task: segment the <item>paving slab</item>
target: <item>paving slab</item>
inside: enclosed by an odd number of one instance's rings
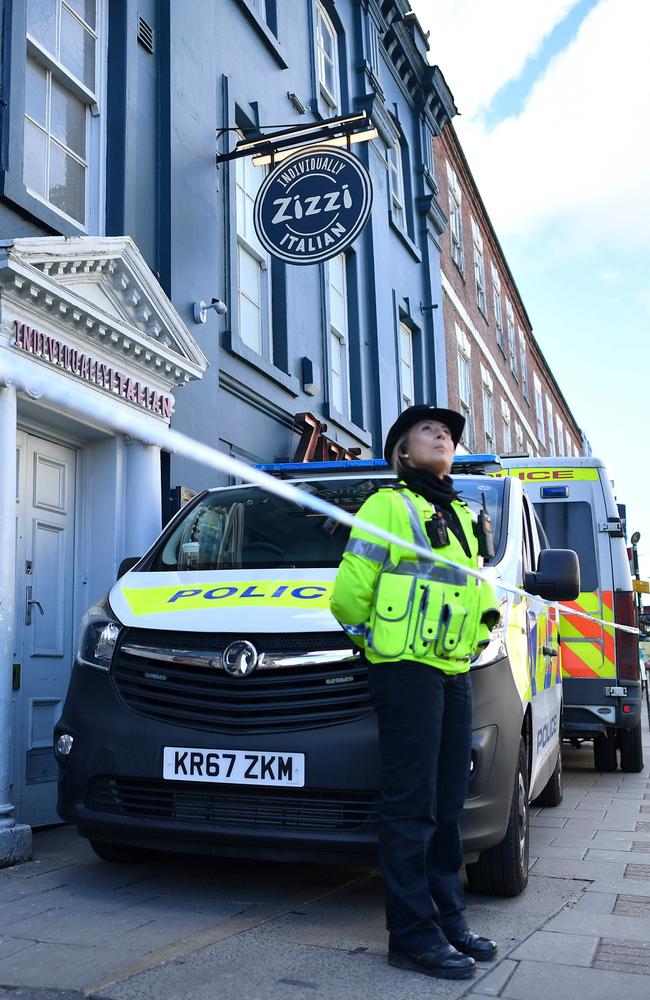
[[[554,813],[550,814],[544,813],[531,818],[530,821],[531,829],[536,827],[557,828],[563,828],[568,821],[566,817],[557,816]]]
[[[28,947],[0,960],[0,983],[4,986],[26,986],[50,988],[55,984],[67,989],[81,989],[85,984],[111,972],[130,959],[134,960],[140,953],[139,949],[110,948],[105,945],[93,947],[81,945],[66,945],[47,943],[33,943]]]
[[[590,846],[586,854],[586,861],[615,862],[622,862],[626,864],[648,864],[648,853],[644,851],[636,851],[632,849],[627,850],[619,849],[604,849]]]
[[[597,880],[603,878],[622,878],[625,870],[625,863],[619,862],[574,861],[561,859],[541,858],[534,864],[534,869],[538,874],[549,875],[562,878],[573,878],[585,880]]]
[[[582,860],[588,852],[585,846],[580,844],[568,845],[557,845],[556,843],[547,845],[536,845],[534,849],[534,854],[539,858],[557,858],[571,860]],[[531,840],[531,856],[533,852],[533,844]]]
[[[545,930],[549,932],[557,932],[561,934],[592,935],[599,937],[614,938],[618,940],[650,941],[650,918],[624,916],[613,913],[607,914],[573,910],[564,910],[549,921],[545,926]]]
[[[572,965],[590,967],[598,946],[600,938],[594,935],[581,935],[569,933],[557,935],[544,931],[537,931],[510,953],[510,958],[516,960],[524,960],[555,964]]]
[[[618,898],[618,894],[609,892],[592,891],[594,892],[586,892],[572,905],[573,912],[583,912],[603,914],[612,914]]]
[[[476,986],[467,996],[491,996],[489,997],[499,996],[510,978],[517,968],[517,962],[508,959],[504,959],[491,971],[481,977]]]
[[[540,964],[536,962],[522,961],[508,981],[500,996],[518,1000],[547,1000],[551,997],[555,1000],[575,1000],[580,997],[588,997],[592,1000],[610,1000],[614,997],[625,996],[625,1000],[648,1000],[648,981],[647,977],[630,973],[626,973],[549,964],[545,967],[543,975],[540,975]]]

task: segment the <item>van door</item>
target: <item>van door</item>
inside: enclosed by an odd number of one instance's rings
[[[555,763],[560,726],[561,684],[558,625],[555,609],[538,598],[530,597],[527,601],[527,614],[526,618],[529,662],[531,681],[531,702],[533,727],[532,738],[531,796],[537,794],[546,782]],[[533,506],[524,493],[524,568],[534,571],[537,567],[541,549],[546,546],[546,540],[540,530]]]
[[[563,603],[596,619],[614,622],[611,564],[608,554],[599,554],[597,528],[592,491],[595,484],[574,482],[571,486],[570,498],[563,500],[541,500],[535,503],[535,508],[552,547],[575,549],[579,558],[581,578],[581,592],[577,600]],[[589,678],[611,679],[616,677],[614,634],[595,620],[561,613],[560,620],[560,635],[563,677],[567,680]]]

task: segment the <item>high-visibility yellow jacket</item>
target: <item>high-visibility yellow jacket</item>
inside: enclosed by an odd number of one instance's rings
[[[478,648],[489,640],[489,631],[500,619],[496,595],[491,585],[444,564],[420,560],[417,554],[400,545],[387,543],[355,525],[338,571],[331,600],[332,613],[371,662],[410,660],[430,664],[449,674],[465,672]],[[452,502],[470,549],[469,557],[454,533],[449,531],[449,544],[439,549],[432,548],[424,527],[435,511],[430,503],[407,488],[385,488],[377,491],[359,509],[358,518],[464,566],[478,569],[478,544],[474,531],[475,516],[461,500]]]

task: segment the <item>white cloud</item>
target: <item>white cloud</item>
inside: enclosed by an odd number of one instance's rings
[[[546,253],[560,249],[566,253],[604,244],[623,251],[650,243],[650,200],[648,193],[650,150],[646,125],[650,96],[650,76],[647,59],[647,40],[650,35],[650,5],[643,0],[603,0],[587,14],[572,42],[549,63],[543,76],[535,84],[520,114],[507,118],[488,131],[479,116],[455,122],[470,164],[497,231],[504,236],[524,238],[545,234],[551,241]],[[490,43],[484,45],[483,62],[490,64]]]
[[[412,0],[411,5],[425,30],[430,30],[430,61],[439,65],[454,95],[457,106],[464,116],[472,117],[488,106],[493,97],[504,84],[518,77],[528,59],[536,54],[546,37],[579,0]]]

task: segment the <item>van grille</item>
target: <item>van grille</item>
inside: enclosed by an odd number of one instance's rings
[[[277,656],[349,648],[350,640],[343,632],[332,632],[305,634],[195,634],[125,629],[112,665],[113,680],[120,695],[129,708],[145,716],[191,728],[217,732],[274,731],[338,724],[358,719],[372,711],[368,689],[367,666],[357,658],[348,662],[259,670],[244,678],[231,677],[218,667],[178,663],[129,654],[123,647],[133,645],[213,653],[216,659],[231,642],[244,638],[253,643],[258,651]]]
[[[163,780],[104,776],[96,780],[91,786],[86,797],[86,806],[92,811],[164,820],[197,823],[215,826],[269,827],[324,831],[352,831],[369,822],[376,822],[376,793],[364,792],[294,789],[290,794],[278,789],[264,789],[263,793],[252,789],[224,789],[183,782],[181,786]]]

